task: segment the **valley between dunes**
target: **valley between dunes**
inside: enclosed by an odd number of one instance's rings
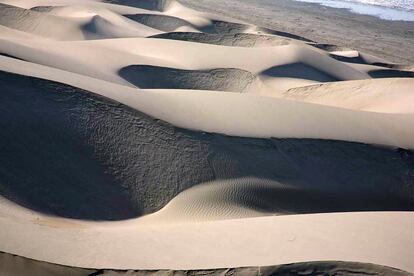
[[[0,252],[0,261],[4,274],[32,273],[60,275],[98,275],[97,268],[103,276],[128,270],[170,273],[217,269],[213,274],[227,275],[227,268],[237,275],[281,275],[308,270],[335,275],[339,271],[375,275],[407,275],[414,272],[414,73],[412,66],[395,64],[368,54],[340,46],[319,43],[306,38],[191,9],[174,0],[107,0],[0,0]]]

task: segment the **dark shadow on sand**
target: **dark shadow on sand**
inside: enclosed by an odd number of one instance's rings
[[[263,72],[263,74],[272,77],[279,77],[294,78],[311,80],[321,82],[328,82],[339,81],[339,79],[312,66],[304,63],[293,63],[291,64],[281,65],[270,68]]]
[[[414,78],[414,72],[410,71],[404,71],[389,69],[380,69],[376,70],[373,70],[367,73],[373,78]]]
[[[139,8],[149,10],[159,11],[163,11],[175,0],[150,0],[152,1],[146,0],[104,0],[103,2],[114,4],[127,6]]]
[[[284,211],[308,213],[314,211],[332,212],[337,211],[365,211],[414,210],[414,156],[412,151],[348,142],[305,139],[254,139],[196,132],[177,128],[118,103],[77,88],[51,81],[7,73],[0,71],[0,195],[28,208],[59,216],[84,219],[113,220],[135,217],[157,211],[182,191],[200,183],[214,180],[250,177],[273,180],[307,192],[297,193],[283,191],[280,195],[264,195],[280,201],[279,207]]]
[[[289,40],[272,36],[266,35],[261,35],[244,33],[228,34],[211,34],[207,33],[185,32],[170,32],[152,36],[150,37],[153,38],[168,39],[175,40],[193,42],[208,44],[227,46],[246,47],[261,47],[276,46],[285,45],[289,44]]]
[[[219,275],[226,276],[240,275],[283,276],[302,276],[307,275],[311,276],[315,275],[334,276],[346,275],[353,276],[375,275],[400,276],[409,276],[413,274],[393,268],[375,264],[351,262],[333,261],[306,262],[272,266],[231,268],[200,270],[121,270],[82,268],[71,267],[34,260],[6,253],[0,253],[0,275],[21,275],[42,276],[46,275],[63,276],[69,275],[74,276],[110,275],[129,276],[152,276],[156,275],[161,276],[180,276],[184,275],[193,276]]]
[[[129,82],[140,88],[149,89],[184,89],[207,90],[234,92],[244,92],[255,79],[255,76],[249,72],[240,69],[226,68],[220,68],[209,70],[186,70],[171,68],[146,65],[130,65],[119,70],[119,75]]]
[[[166,15],[150,14],[133,14],[129,15],[123,15],[126,17],[134,21],[139,23],[150,27],[156,29],[166,32],[170,32],[175,30],[180,27],[187,26],[196,28],[190,23],[180,18],[175,17]]]

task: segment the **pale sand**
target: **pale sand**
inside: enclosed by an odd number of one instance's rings
[[[368,263],[379,264],[404,270],[410,272],[414,271],[411,255],[414,246],[412,228],[414,224],[413,214],[409,212],[364,212],[261,217],[230,220],[217,220],[209,222],[169,224],[162,222],[148,224],[138,219],[115,222],[92,222],[50,217],[16,206],[12,203],[3,200],[2,204],[0,237],[3,251],[33,259],[71,266],[90,268],[123,269],[173,269],[178,270],[249,266],[262,266],[301,262],[328,260],[338,260],[356,262],[363,260]]]
[[[318,43],[305,38],[190,9],[174,1],[128,1],[8,0],[0,2],[0,127],[0,163],[0,251],[54,264],[91,269],[168,269],[179,270],[266,266],[327,260],[370,263],[413,272],[414,237],[411,230],[414,225],[413,169],[414,127],[414,74],[410,66],[394,64],[380,58],[345,47]],[[313,267],[332,274],[354,266],[320,263]],[[18,265],[7,259],[9,272],[26,266],[27,260]],[[362,264],[358,269],[364,272],[374,268]],[[51,270],[61,274],[63,268],[51,266]],[[90,273],[73,268],[73,273]]]

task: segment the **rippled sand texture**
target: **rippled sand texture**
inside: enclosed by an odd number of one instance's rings
[[[352,49],[320,43],[298,36],[192,10],[175,1],[1,0],[0,5],[0,247],[3,273],[20,273],[33,267],[40,276],[46,273],[85,275],[92,273],[124,273],[128,270],[156,270],[160,273],[205,273],[201,270],[229,268],[211,273],[255,273],[260,270],[266,275],[317,273],[332,275],[339,273],[403,275],[414,270],[414,212],[414,73],[409,66],[398,65]]]

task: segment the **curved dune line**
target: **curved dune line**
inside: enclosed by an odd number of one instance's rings
[[[0,82],[3,91],[0,95],[0,123],[3,129],[0,144],[4,149],[0,158],[0,194],[28,208],[65,217],[88,219],[113,220],[132,218],[155,212],[177,196],[170,205],[179,202],[188,202],[187,206],[202,206],[194,209],[222,218],[237,216],[239,208],[260,214],[353,211],[413,210],[413,203],[411,178],[413,157],[411,151],[388,149],[367,145],[334,141],[295,139],[256,139],[195,132],[176,128],[123,105],[89,92],[56,82],[0,72]],[[180,195],[181,192],[198,184],[212,180],[221,180],[219,190],[215,184],[202,185]],[[216,214],[215,206],[228,206]],[[188,211],[175,211],[184,215]]]
[[[283,100],[250,95],[225,94],[212,92],[182,91],[171,90],[163,92],[145,92],[137,93],[137,90],[94,79],[92,83],[88,77],[21,61],[12,60],[6,57],[1,57],[1,69],[10,72],[24,74],[57,81],[82,88],[117,101],[147,114],[155,118],[161,119],[179,127],[234,136],[266,138],[272,137],[285,138],[302,138],[331,139],[384,145],[414,149],[413,137],[414,133],[414,114],[389,114],[348,110],[306,103]]]
[[[325,105],[340,107],[345,108],[386,113],[414,113],[414,94],[412,90],[414,86],[414,79],[391,78],[389,79],[377,79],[350,81],[320,84],[294,88],[288,90],[281,95],[282,98],[302,101]]]
[[[177,40],[210,44],[227,46],[248,47],[264,47],[286,45],[290,43],[290,39],[275,36],[265,35],[252,34],[248,33],[226,34],[214,34],[191,32],[170,32],[153,36],[150,38],[155,38]]]
[[[413,271],[414,233],[414,119],[413,68],[389,62],[355,50],[328,44],[321,44],[293,34],[264,28],[216,15],[195,11],[172,0],[0,0],[0,273],[45,274],[44,269],[58,273],[96,274],[119,273],[108,269],[179,270],[178,275],[191,270],[210,269],[209,273],[301,273],[364,274],[387,273],[401,276]],[[234,267],[248,268],[222,270]]]
[[[355,262],[363,261],[414,272],[411,253],[414,248],[412,228],[414,219],[411,212],[378,212],[317,214],[251,218],[188,224],[150,225],[134,220],[119,222],[89,222],[78,220],[59,219],[25,211],[16,215],[17,208],[6,209],[1,208],[0,250],[21,256],[62,265],[90,268],[121,269],[210,269],[227,267],[276,265],[280,264],[329,260],[339,260]],[[62,248],[66,249],[60,255],[54,252],[61,252]]]
[[[184,223],[228,219],[306,213],[351,212],[360,211],[372,211],[377,208],[377,212],[382,210],[393,201],[391,194],[385,191],[383,186],[377,182],[364,192],[363,181],[359,180],[357,185],[353,180],[341,185],[335,185],[343,180],[337,177],[337,182],[328,180],[330,184],[328,188],[319,178],[315,183],[303,185],[291,182],[301,181],[295,180],[282,183],[272,180],[249,177],[220,180],[200,184],[183,191],[174,198],[161,210],[150,215],[140,218],[142,222],[151,224]],[[304,172],[308,169],[306,162],[302,164]],[[403,199],[399,198],[395,201],[401,203]],[[276,170],[279,174],[283,170]],[[310,141],[301,141],[305,144]],[[336,162],[331,159],[327,162]],[[408,206],[413,203],[406,202]],[[333,150],[326,145],[328,150]],[[319,171],[318,167],[313,170]],[[391,189],[397,188],[398,184]]]
[[[41,37],[58,40],[72,40],[97,39],[124,37],[144,37],[158,34],[161,32],[141,24],[133,23],[133,25],[127,23],[128,19],[108,10],[100,11],[101,14],[97,14],[87,17],[90,19],[86,22],[83,20],[73,20],[77,17],[72,17],[59,16],[59,13],[55,14],[48,12],[42,12],[35,9],[30,10],[18,7],[0,3],[0,24],[7,27],[33,34]],[[54,8],[50,7],[52,11],[60,9],[63,14],[66,7],[60,8]]]
[[[138,270],[133,271],[119,270],[109,270],[85,269],[59,265],[38,261],[5,253],[0,253],[0,273],[7,275],[16,275],[27,274],[29,270],[32,276],[41,276],[51,274],[58,276],[63,276],[67,275],[76,276],[88,276],[92,274],[113,273],[119,274],[136,273],[140,275],[152,275],[156,273],[160,275],[182,275],[190,274],[195,276],[216,273],[224,276],[242,274],[251,274],[281,276],[292,273],[297,274],[305,274],[311,271],[315,273],[322,273],[330,275],[343,272],[370,275],[374,273],[379,274],[385,274],[391,276],[409,276],[408,272],[384,266],[372,264],[335,261],[309,262],[291,264],[275,266],[259,267],[230,268],[211,270],[193,270],[189,271],[177,270],[163,270],[153,271]]]
[[[131,83],[140,88],[147,89],[163,89],[210,90],[232,92],[238,92],[240,93],[249,91],[250,87],[257,78],[251,73],[247,71],[233,68],[218,68],[210,70],[181,70],[172,68],[144,65],[131,65],[121,68],[119,71],[119,75]]]
[[[209,70],[221,68],[233,68],[250,72],[261,80],[260,85],[254,87],[253,93],[275,96],[289,88],[318,83],[322,81],[356,80],[370,78],[367,74],[318,52],[305,45],[296,45],[292,44],[281,46],[260,48],[235,48],[179,41],[143,38],[134,38],[132,39],[113,39],[77,42],[51,42],[41,41],[28,45],[24,39],[7,39],[2,42],[0,49],[3,53],[21,58],[25,60],[121,84],[128,83],[119,74],[119,70],[125,67],[133,65],[167,67],[182,70],[194,71],[199,70]],[[178,49],[173,56],[165,54],[174,49]],[[107,56],[107,59],[96,59],[97,55]],[[50,56],[56,57],[51,60]]]

